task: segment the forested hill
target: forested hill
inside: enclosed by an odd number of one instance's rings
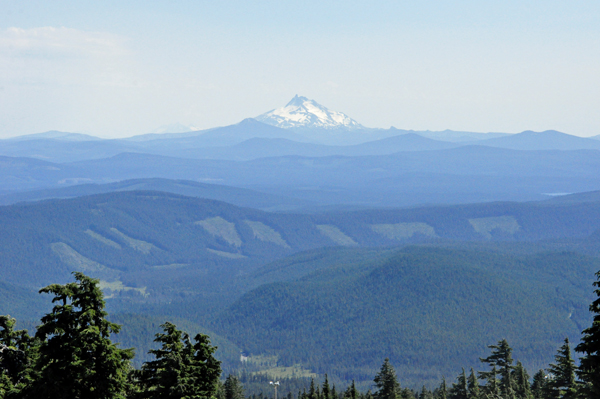
[[[596,256],[600,247],[600,202],[552,203],[501,203],[302,215],[264,212],[216,201],[151,191],[129,191],[0,207],[0,254],[0,314],[32,319],[49,309],[34,291],[45,285],[69,281],[74,269],[99,278],[112,313],[143,314],[153,319],[124,316],[120,319],[126,325],[123,345],[149,346],[148,324],[174,317],[211,329],[227,343],[230,361],[235,362],[235,348],[257,355],[270,355],[281,366],[300,364],[313,371],[334,373],[340,378],[370,379],[384,356],[392,358],[408,381],[437,381],[440,373],[456,374],[458,365],[463,366],[485,352],[487,344],[507,337],[530,369],[548,362],[564,335],[575,337],[587,323],[593,273],[600,268],[597,258],[588,258],[582,252]],[[532,254],[540,247],[551,252]],[[408,243],[421,246],[404,249]],[[145,338],[135,339],[139,331]]]
[[[0,271],[2,281],[37,287],[56,281],[66,281],[71,271],[77,268],[114,284],[113,288],[123,291],[123,283],[132,294],[135,288],[145,296],[155,287],[156,282],[187,286],[186,282],[199,279],[210,280],[213,272],[234,274],[299,251],[326,246],[392,246],[415,242],[438,242],[446,240],[504,241],[529,241],[564,238],[585,238],[600,230],[600,202],[572,203],[499,203],[389,210],[360,211],[309,215],[270,213],[248,208],[240,208],[226,203],[159,192],[134,191],[111,193],[65,200],[54,200],[0,207],[0,250],[4,256]]]
[[[71,186],[28,191],[23,191],[0,195],[0,205],[9,205],[26,201],[36,201],[57,198],[65,199],[113,192],[128,191],[159,191],[188,196],[223,201],[239,206],[267,210],[281,210],[292,209],[309,205],[309,202],[291,198],[273,195],[246,189],[215,184],[204,183],[188,180],[178,180],[155,178],[147,178],[145,179],[133,179],[103,184],[83,184]]]
[[[505,338],[514,345],[515,355],[531,370],[538,370],[550,362],[561,341],[566,337],[577,343],[582,329],[592,321],[587,308],[592,296],[592,280],[600,265],[599,259],[565,252],[524,256],[420,247],[409,247],[392,254],[387,251],[342,250],[318,251],[270,267],[260,273],[262,278],[271,274],[273,283],[263,285],[245,295],[218,317],[213,327],[249,353],[265,353],[278,356],[282,364],[299,363],[321,373],[329,372],[345,379],[368,380],[382,358],[388,357],[394,362],[403,381],[409,385],[438,381],[441,375],[457,375],[462,367],[481,367],[477,359],[485,356],[488,343]],[[297,277],[283,282],[286,273]]]

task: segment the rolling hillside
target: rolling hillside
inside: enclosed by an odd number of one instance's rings
[[[55,280],[64,281],[76,267],[109,281],[119,281],[139,290],[117,288],[133,295],[144,287],[160,290],[153,284],[181,284],[191,287],[200,278],[209,280],[236,270],[240,272],[249,268],[308,249],[331,246],[394,246],[413,242],[476,241],[533,241],[569,238],[585,238],[600,230],[600,202],[567,204],[550,202],[528,203],[500,203],[327,213],[309,215],[270,213],[248,208],[241,208],[222,202],[151,191],[126,191],[62,200],[53,200],[0,207],[0,249],[4,256],[0,269],[3,281],[39,287]],[[159,277],[168,269],[168,278]]]
[[[148,179],[135,179],[103,184],[83,184],[57,188],[17,192],[3,195],[0,194],[0,205],[8,205],[20,202],[59,198],[73,198],[104,193],[140,190],[159,191],[188,196],[223,201],[238,206],[267,210],[285,210],[308,206],[312,204],[306,201],[263,193],[246,189],[186,180],[175,180],[155,178]]]
[[[448,245],[454,242],[537,242],[541,240],[574,240],[570,247],[594,254],[598,247],[592,237],[600,231],[600,202],[567,204],[547,202],[533,203],[494,203],[456,206],[324,213],[310,215],[270,213],[248,208],[241,208],[222,202],[151,191],[126,191],[62,200],[53,200],[0,207],[0,248],[3,258],[0,268],[1,281],[35,289],[54,282],[66,282],[74,269],[102,279],[107,293],[123,312],[133,306],[142,306],[189,298],[205,304],[204,311],[212,312],[222,308],[236,299],[246,290],[267,281],[254,281],[247,276],[262,265],[305,250],[327,247],[391,247],[413,243],[433,243]]]
[[[313,254],[313,259],[297,260],[269,272],[282,274],[301,267],[309,272],[304,276],[287,282],[275,282],[261,286],[246,294],[216,319],[215,328],[249,353],[264,353],[278,356],[282,365],[297,363],[308,365],[320,373],[328,372],[349,380],[368,381],[378,369],[383,358],[389,357],[405,385],[439,381],[440,375],[457,376],[462,366],[480,368],[477,359],[486,355],[486,346],[505,337],[515,349],[514,356],[523,361],[530,371],[547,366],[565,335],[577,342],[582,327],[591,322],[587,307],[591,299],[593,273],[600,268],[600,260],[569,253],[548,253],[525,257],[517,257],[490,253],[410,247],[386,257],[382,254],[342,263],[334,253]]]
[[[567,335],[574,340],[587,323],[593,273],[600,268],[599,259],[586,256],[600,254],[600,202],[492,203],[454,206],[325,213],[311,215],[271,213],[215,201],[155,191],[126,191],[0,207],[0,253],[0,311],[31,320],[48,308],[34,291],[47,284],[71,281],[70,271],[79,270],[100,279],[111,314],[138,314],[141,319],[120,319],[126,326],[123,344],[148,348],[151,329],[160,321],[173,318],[205,327],[226,341],[231,367],[236,367],[236,350],[275,357],[279,366],[301,365],[316,372],[327,372],[341,379],[370,380],[383,357],[390,356],[407,381],[421,382],[438,380],[440,374],[453,375],[485,353],[486,345],[507,337],[530,369],[547,364],[561,340]]]

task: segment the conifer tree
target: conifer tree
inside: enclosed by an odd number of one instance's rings
[[[433,399],[433,394],[423,385],[421,390],[418,396],[418,399]]]
[[[468,398],[471,399],[480,399],[481,395],[481,392],[478,379],[473,368],[471,368],[471,372],[468,378]]]
[[[128,388],[127,374],[130,368],[129,362],[133,355],[133,349],[119,349],[109,338],[111,333],[119,333],[120,326],[107,320],[103,295],[98,285],[100,280],[90,278],[79,272],[74,272],[76,282],[64,285],[54,284],[41,289],[39,293],[49,293],[54,295],[52,312],[44,316],[41,320],[42,324],[37,329],[36,338],[40,339],[39,354],[35,368],[37,373],[36,378],[28,388],[25,396],[38,399],[49,398],[119,399],[125,397],[125,393]]]
[[[26,330],[21,330],[15,331],[16,320],[8,316],[0,316],[0,398],[8,398],[16,394],[31,383],[33,370],[32,369],[37,353],[37,342],[34,338],[30,337]]]
[[[496,377],[499,373],[500,377],[498,388],[500,393],[504,399],[515,399],[514,386],[512,379],[512,365],[513,361],[512,356],[512,349],[504,338],[495,345],[489,345],[488,348],[492,349],[492,354],[486,358],[480,358],[481,361],[493,367],[493,370],[488,372],[480,372],[479,377],[488,381],[486,385],[497,383]],[[490,392],[496,391],[496,387],[491,391],[486,388],[486,394],[490,394]]]
[[[483,388],[482,396],[487,399],[495,399],[500,398],[504,399],[501,395],[500,382],[498,379],[498,373],[496,365],[494,365],[491,371],[485,373],[480,373],[480,377],[486,380],[486,384]]]
[[[600,399],[600,270],[596,275],[598,279],[593,284],[596,288],[594,292],[598,298],[590,305],[589,309],[594,315],[592,325],[582,332],[583,336],[580,344],[574,349],[578,352],[583,354],[577,373],[579,377],[586,385],[582,388],[587,399]]]
[[[157,333],[154,341],[161,344],[161,349],[148,351],[155,356],[156,360],[144,363],[139,374],[140,393],[138,398],[151,399],[200,399],[211,398],[216,392],[218,380],[221,372],[220,363],[213,355],[217,348],[210,345],[208,336],[201,334],[197,334],[194,339],[195,343],[192,343],[188,334],[177,329],[174,324],[167,322],[161,325],[165,333]]]
[[[437,399],[447,399],[448,395],[447,385],[446,382],[445,377],[442,377],[442,381],[438,390]]]
[[[347,388],[347,389],[344,395],[344,398],[351,399],[357,399],[358,395],[358,393],[355,386],[355,382],[353,378],[351,385]]]
[[[466,374],[464,368],[462,370],[462,374],[457,377],[457,382],[453,384],[450,390],[448,395],[449,399],[468,399],[468,386]]]
[[[331,399],[331,391],[329,386],[328,377],[326,373],[325,375],[325,379],[322,386],[322,398],[325,399]]]
[[[533,380],[531,386],[531,394],[534,399],[544,399],[546,395],[547,387],[547,375],[543,370],[539,370],[535,375],[534,373]]]
[[[564,344],[560,348],[555,358],[556,363],[549,365],[548,372],[553,376],[547,383],[550,394],[552,398],[569,399],[574,399],[577,395],[577,384],[575,375],[577,368],[571,354],[570,346],[568,338],[565,338]]]
[[[414,392],[412,390],[408,388],[403,388],[405,389],[401,389],[400,397],[403,399],[416,399],[415,396]]]
[[[236,376],[229,374],[224,383],[223,384],[223,391],[225,399],[245,399],[243,387],[239,380]]]
[[[514,387],[516,398],[521,399],[532,399],[532,396],[529,381],[529,376],[526,369],[519,360],[513,371],[513,377]]]
[[[308,399],[318,399],[318,398],[315,386],[314,380],[315,379],[311,378],[311,382],[308,395]]]
[[[380,370],[374,379],[375,385],[378,389],[374,395],[375,399],[398,399],[400,395],[400,386],[395,371],[388,358],[386,358]]]
[[[216,390],[215,395],[213,399],[225,399],[225,392],[224,383],[220,381],[218,381]],[[136,385],[136,389],[135,392],[134,392],[127,397],[129,398],[133,398],[137,396],[140,396],[138,392],[140,391]],[[131,373],[131,376],[135,378],[136,376],[135,377],[136,372],[135,371]],[[137,383],[137,381],[132,381],[133,385]]]

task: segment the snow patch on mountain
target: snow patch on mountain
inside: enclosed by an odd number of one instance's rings
[[[340,128],[353,129],[361,129],[365,127],[341,112],[330,110],[314,101],[301,96],[296,95],[286,106],[268,112],[254,118],[261,122],[282,128],[291,128],[296,127],[315,128],[336,129]]]

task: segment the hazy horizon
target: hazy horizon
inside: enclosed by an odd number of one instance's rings
[[[430,1],[410,4],[387,1],[373,5],[360,2],[306,2],[301,5],[270,1],[253,4],[237,1],[223,3],[181,1],[176,3],[135,1],[91,3],[67,1],[58,3],[0,1],[0,72],[0,138],[57,130],[109,138],[126,137],[151,132],[161,126],[179,123],[203,129],[229,125],[285,105],[295,94],[306,96],[331,109],[344,113],[367,127],[441,131],[509,132],[556,130],[583,137],[600,135],[600,119],[596,113],[600,102],[600,55],[594,51],[600,39],[600,4],[593,1],[566,3],[556,1],[536,2],[451,2]]]

